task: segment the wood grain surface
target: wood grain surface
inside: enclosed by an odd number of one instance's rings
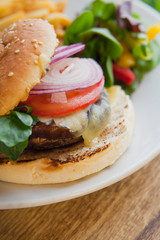
[[[104,189],[77,199],[55,204],[39,207],[15,210],[8,210],[0,211],[0,239],[3,240],[87,240],[160,240],[160,156],[159,156],[153,160],[153,161],[137,172],[125,179],[115,184]]]

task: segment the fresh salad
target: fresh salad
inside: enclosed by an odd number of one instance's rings
[[[105,86],[110,87],[115,84],[121,85],[127,94],[131,94],[139,86],[144,74],[157,66],[160,62],[160,43],[154,38],[160,31],[160,25],[156,24],[145,30],[140,18],[136,13],[132,13],[132,5],[131,1],[127,1],[118,6],[113,3],[107,3],[101,0],[95,0],[89,5],[83,11],[72,23],[67,29],[64,38],[64,44],[68,45],[81,42],[86,46],[83,52],[81,52],[80,57],[87,57],[94,58],[103,68],[105,79]]]

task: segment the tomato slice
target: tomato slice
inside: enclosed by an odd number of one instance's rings
[[[104,77],[103,77],[100,82],[99,82],[94,85],[84,89],[68,91],[66,93],[67,98],[67,102],[63,103],[59,103],[51,102],[51,94],[37,95],[31,95],[24,104],[33,108],[33,113],[40,116],[57,116],[67,114],[80,109],[84,108],[90,104],[94,103],[99,97],[104,85]]]

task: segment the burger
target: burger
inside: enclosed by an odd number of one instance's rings
[[[68,182],[78,179],[97,172],[114,163],[126,150],[130,143],[133,128],[134,116],[133,106],[130,99],[119,86],[115,86],[107,90],[104,87],[104,81],[103,72],[99,64],[92,59],[88,58],[68,57],[84,48],[83,44],[76,44],[72,46],[67,46],[58,47],[58,41],[53,27],[46,21],[38,19],[28,19],[26,20],[21,20],[17,23],[13,24],[0,33],[0,180],[8,182],[27,184],[44,184]]]

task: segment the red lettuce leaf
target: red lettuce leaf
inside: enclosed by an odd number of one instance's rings
[[[130,31],[135,32],[141,32],[140,25],[141,24],[140,20],[133,17],[132,16],[132,5],[131,1],[127,1],[123,2],[119,7],[118,5],[117,12],[117,19],[119,27],[123,29],[125,28]]]

